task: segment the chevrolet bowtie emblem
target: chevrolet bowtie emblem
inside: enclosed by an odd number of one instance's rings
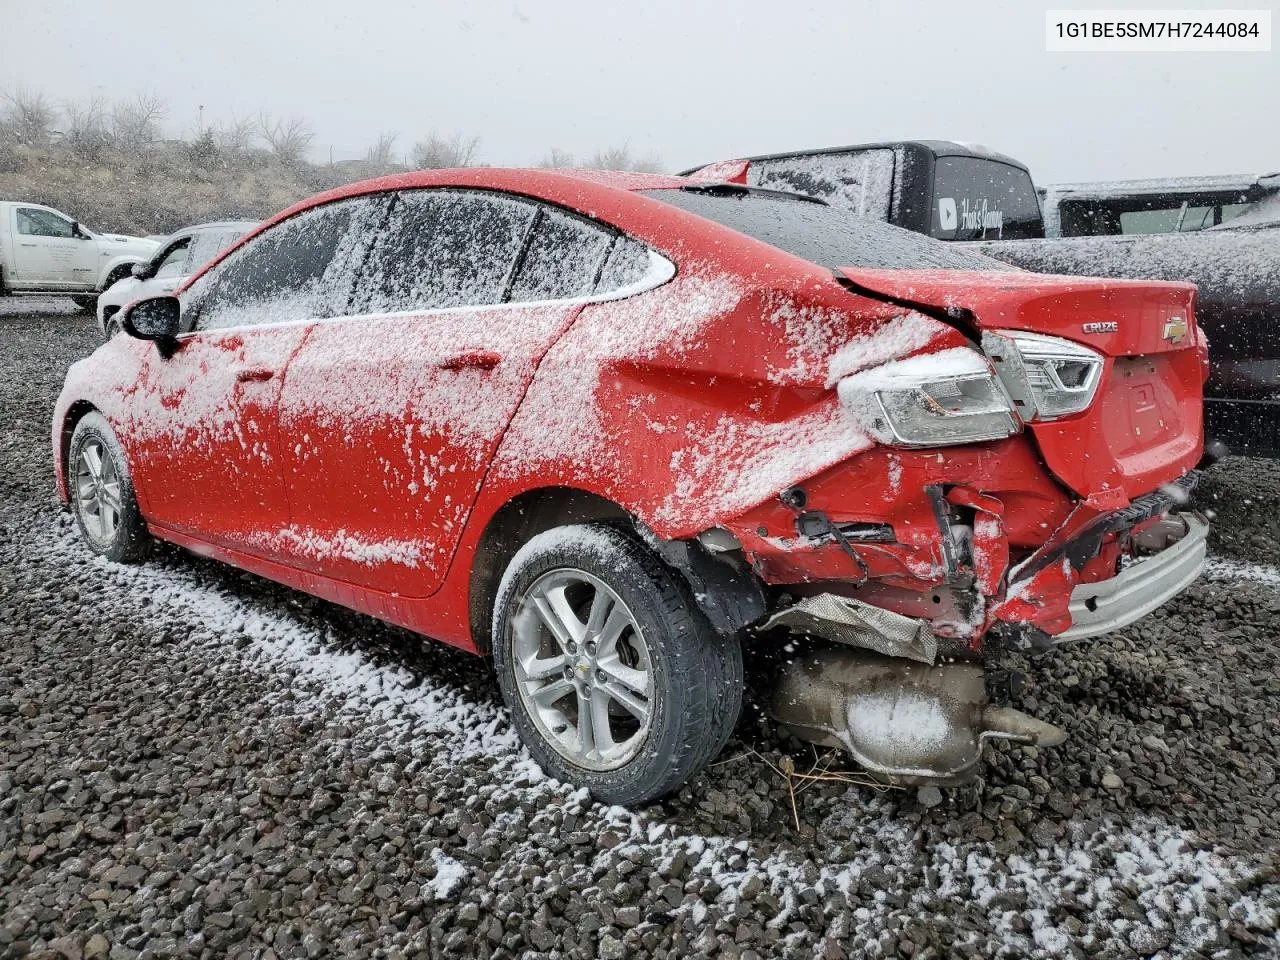
[[[1174,345],[1180,344],[1187,334],[1188,330],[1188,325],[1185,317],[1170,317],[1165,323],[1163,335],[1163,339]]]

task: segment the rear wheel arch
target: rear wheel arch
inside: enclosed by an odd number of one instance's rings
[[[472,638],[481,654],[490,654],[493,606],[501,579],[509,563],[521,547],[536,535],[559,526],[610,521],[633,525],[636,519],[621,506],[599,495],[572,487],[545,487],[527,491],[509,500],[490,518],[478,543],[470,574],[469,621]]]

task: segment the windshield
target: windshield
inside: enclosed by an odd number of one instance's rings
[[[648,191],[645,195],[688,211],[821,266],[896,269],[948,269],[990,271],[1010,270],[1006,264],[876,220],[850,216],[847,212],[825,204],[788,196],[742,190],[730,193],[687,189]]]

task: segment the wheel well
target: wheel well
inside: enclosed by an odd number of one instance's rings
[[[130,274],[135,263],[121,263],[113,268],[108,274],[103,284],[102,290],[106,291],[112,284]]]
[[[81,400],[72,403],[64,418],[60,434],[60,442],[59,455],[62,471],[64,491],[70,491],[68,478],[70,443],[76,427],[81,419],[90,412],[96,412],[96,407],[87,401]]]
[[[538,534],[553,528],[570,524],[633,519],[624,508],[598,495],[566,487],[553,487],[529,491],[509,501],[491,518],[479,542],[472,567],[469,612],[471,635],[479,651],[487,654],[491,647],[491,622],[493,605],[501,578],[511,560],[522,545]]]

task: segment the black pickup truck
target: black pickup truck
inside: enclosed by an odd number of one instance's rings
[[[943,141],[909,141],[859,145],[723,161],[685,173],[696,179],[718,179],[809,194],[857,215],[873,217],[944,240],[974,242],[987,255],[1039,273],[1192,281],[1200,287],[1195,313],[1210,343],[1211,373],[1206,388],[1206,439],[1222,441],[1233,454],[1280,458],[1280,177],[1204,178],[1047,188],[1043,206],[1026,165],[980,147]]]

